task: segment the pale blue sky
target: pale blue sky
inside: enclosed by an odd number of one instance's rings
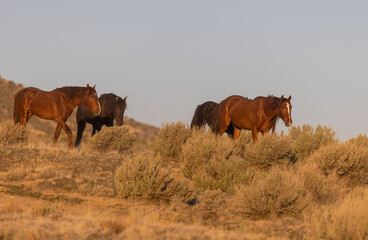
[[[368,109],[368,1],[213,1],[175,1],[171,0],[163,1],[14,1],[0,0],[0,73],[3,77],[28,86],[33,86],[49,91],[57,87],[96,84],[98,94],[112,92],[123,97],[129,94],[126,115],[139,121],[157,126],[167,122],[183,121],[189,124],[197,104],[210,100],[219,102],[230,95],[237,94],[253,98],[261,95],[292,96],[294,125],[311,124],[314,128],[318,124],[332,127],[342,141],[362,133],[367,135]],[[286,129],[280,120],[277,127],[278,131]]]

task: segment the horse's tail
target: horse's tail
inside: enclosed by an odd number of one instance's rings
[[[206,122],[205,122],[203,110],[203,105],[198,105],[193,116],[191,123],[191,128],[197,127],[201,127],[201,126],[205,125]]]
[[[19,124],[21,120],[21,118],[20,114],[18,110],[19,101],[18,100],[19,96],[18,95],[20,94],[16,93],[16,95],[14,97],[13,115],[13,119],[15,124]]]
[[[20,122],[20,115],[16,108],[15,104],[14,106],[13,115],[14,122],[15,124],[19,124]]]

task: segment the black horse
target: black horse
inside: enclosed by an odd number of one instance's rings
[[[198,105],[193,116],[191,123],[191,128],[204,126],[207,124],[211,130],[215,133],[218,133],[220,129],[220,125],[218,111],[218,103],[212,101],[208,101],[204,103],[199,105]],[[228,128],[225,132],[230,136],[232,137],[234,133],[234,129],[232,125],[230,124]]]
[[[101,107],[101,114],[98,116],[94,116],[92,112],[84,105],[79,105],[77,109],[76,119],[78,125],[77,138],[75,143],[75,147],[79,146],[87,122],[88,123],[92,124],[93,128],[92,133],[92,137],[96,133],[101,130],[102,126],[105,125],[108,127],[113,126],[114,118],[116,121],[116,125],[119,126],[123,125],[124,112],[127,106],[126,101],[127,96],[124,99],[112,93],[102,94],[98,99],[100,103]]]

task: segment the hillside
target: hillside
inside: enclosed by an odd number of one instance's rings
[[[13,99],[16,92],[24,87],[22,84],[16,84],[15,82],[11,81],[5,79],[0,76],[0,122],[5,120],[12,119],[13,111]],[[130,130],[133,133],[137,136],[137,138],[143,141],[152,141],[157,135],[159,129],[153,126],[136,121],[133,118],[125,117],[124,123]],[[32,117],[27,125],[33,132],[42,135],[53,135],[55,130],[56,124],[54,121],[44,120],[37,117]],[[75,122],[76,116],[75,115],[76,111],[74,110],[72,114],[69,118],[67,122],[73,133],[73,138],[75,138],[77,127],[76,120]],[[91,134],[92,130],[91,126],[88,123],[87,125],[84,136],[88,136]],[[67,136],[63,130],[60,137]],[[127,104],[129,105],[129,101]]]
[[[179,122],[164,126],[151,144],[143,144],[124,128],[105,128],[80,148],[68,150],[66,144],[59,144],[53,148],[48,140],[30,141],[24,128],[14,128],[11,121],[0,122],[0,183],[0,239],[195,239],[270,239],[274,240],[297,239],[367,239],[368,233],[368,187],[368,136],[360,136],[345,143],[338,142],[332,129],[319,126],[315,129],[307,125],[292,128],[288,135],[269,134],[261,136],[258,144],[249,143],[252,135],[243,132],[238,140],[234,141],[225,136],[219,137],[202,129],[191,129]]]

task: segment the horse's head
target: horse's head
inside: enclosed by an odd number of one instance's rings
[[[287,99],[282,95],[280,99],[279,106],[278,105],[279,113],[279,117],[284,121],[286,126],[289,127],[291,126],[292,122],[291,111],[292,107],[290,101],[291,101],[291,97],[290,95]]]
[[[119,126],[123,125],[124,121],[124,113],[127,106],[126,101],[127,97],[126,97],[123,99],[117,96],[116,96],[115,100],[114,109],[114,117],[116,120],[116,125]]]
[[[84,93],[82,99],[82,103],[88,107],[95,115],[100,115],[101,111],[101,107],[99,102],[98,99],[97,94],[95,89],[95,85],[92,87],[88,86],[90,85],[88,83],[87,86],[84,90]]]

